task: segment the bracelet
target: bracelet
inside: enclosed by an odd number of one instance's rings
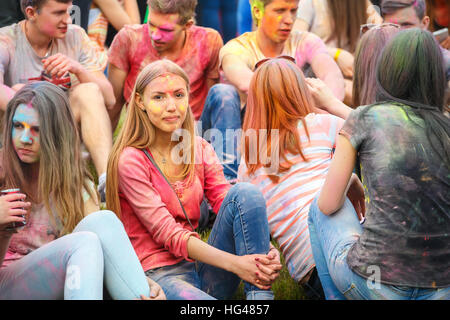
[[[338,59],[342,51],[341,49],[337,49],[337,50],[334,57],[335,62],[337,62]]]

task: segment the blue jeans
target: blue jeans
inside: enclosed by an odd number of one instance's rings
[[[266,216],[266,207],[264,198],[258,189],[249,183],[238,183],[230,189],[221,206],[208,240],[208,244],[219,249],[239,256],[253,254],[265,254],[269,251],[270,241],[268,222]],[[149,270],[145,273],[161,286],[169,300],[191,299],[195,300],[228,299],[232,297],[241,281],[239,277],[234,274],[219,268],[203,263],[199,263],[197,271],[193,262],[184,261],[175,265]],[[271,290],[263,291],[245,281],[244,288],[247,299],[273,299],[273,294]]]
[[[438,289],[426,289],[386,285],[362,277],[351,270],[346,261],[349,250],[362,233],[363,228],[360,224],[353,206],[347,198],[343,207],[335,213],[329,216],[325,215],[319,210],[316,198],[311,205],[308,220],[311,246],[319,277],[327,300],[363,299],[368,300],[415,300],[450,299],[450,288]]]
[[[199,0],[198,3],[199,21],[199,25],[212,28],[220,32],[225,43],[237,36],[237,0]]]
[[[252,19],[251,8],[249,0],[238,0],[237,22],[238,26],[238,34],[240,35],[246,32],[251,32],[252,30]]]
[[[240,100],[238,92],[234,86],[226,84],[216,84],[209,90],[199,124],[199,131],[204,139],[211,143],[216,153],[224,168],[224,174],[227,180],[236,179],[240,160],[240,155],[239,148],[241,133],[241,117]]]
[[[109,211],[98,211],[87,216],[77,225],[73,233],[57,239],[33,251],[19,260],[0,270],[0,299],[72,299],[95,300],[103,298],[103,282],[113,299],[139,299],[141,294],[148,296],[150,292],[146,277],[122,224],[115,214]]]

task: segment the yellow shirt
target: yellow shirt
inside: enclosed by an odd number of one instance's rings
[[[295,58],[297,65],[301,68],[308,63],[310,64],[316,55],[322,53],[328,54],[328,53],[325,43],[317,36],[308,32],[295,32],[297,31],[291,33],[285,44],[285,46],[281,55],[288,55]],[[261,60],[267,58],[262,52],[259,47],[256,38],[256,31],[245,33],[238,37],[229,41],[220,51],[219,56],[219,65],[222,66],[223,59],[228,55],[236,55],[253,71],[256,63]],[[241,99],[241,103],[245,103],[246,99],[246,94],[239,92]]]

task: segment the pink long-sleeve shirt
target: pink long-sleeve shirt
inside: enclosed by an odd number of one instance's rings
[[[172,190],[156,168],[141,150],[131,147],[126,147],[120,156],[118,168],[119,186],[119,194],[121,210],[121,216],[125,229],[145,271],[159,267],[173,265],[183,260],[191,261],[188,256],[187,245],[188,237],[193,236],[199,237],[190,226],[177,199],[178,195],[194,228],[198,226],[200,215],[200,205],[205,195],[213,210],[217,213],[230,187],[223,174],[223,169],[211,145],[200,137],[196,137],[195,153],[195,176],[191,183],[187,184],[187,179],[171,184],[177,194]]]

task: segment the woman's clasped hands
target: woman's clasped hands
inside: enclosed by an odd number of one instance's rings
[[[236,269],[235,273],[242,279],[254,285],[262,290],[267,290],[271,289],[271,286],[279,276],[279,273],[282,268],[279,251],[275,247],[271,247],[270,251],[266,255],[260,254],[247,255],[243,256],[237,256],[238,260],[236,263]]]

